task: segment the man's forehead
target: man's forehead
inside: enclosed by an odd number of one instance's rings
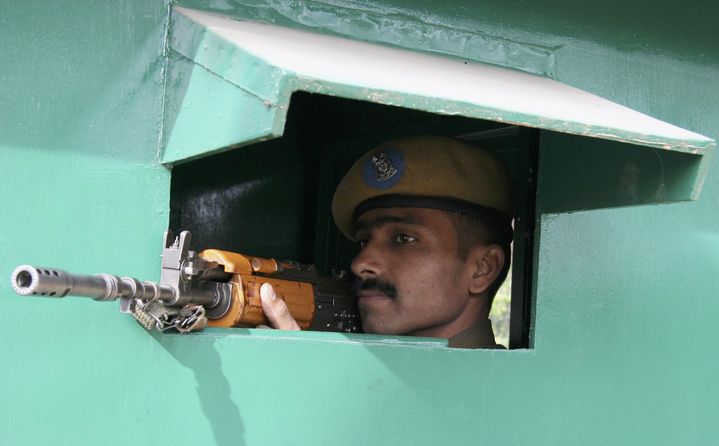
[[[445,211],[431,209],[417,208],[393,207],[391,208],[377,208],[365,212],[358,217],[354,224],[354,233],[375,229],[385,225],[394,223],[415,226],[428,227],[438,218],[440,214],[444,216]]]

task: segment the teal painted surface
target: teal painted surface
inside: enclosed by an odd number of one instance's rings
[[[276,110],[266,105],[263,100],[227,82],[200,66],[191,63],[175,54],[170,55],[171,62],[169,66],[168,93],[165,104],[163,133],[164,139],[164,147],[162,153],[162,162],[169,162],[192,159],[200,155],[208,155],[231,146],[237,146],[239,141],[246,145],[281,134],[274,126]]]
[[[276,68],[246,54],[242,54],[230,45],[205,33],[203,28],[195,26],[182,15],[174,13],[170,17],[170,27],[168,31],[168,76],[164,117],[162,162],[167,163],[191,159],[200,155],[207,155],[231,146],[245,145],[282,135],[289,94],[284,86],[287,81]],[[215,60],[217,71],[209,70],[206,59]],[[278,92],[283,92],[286,96],[279,102],[277,98]],[[202,54],[198,60],[193,60],[197,53]]]
[[[0,296],[7,319],[0,329],[0,444],[85,444],[142,442],[156,434],[131,426],[133,420],[160,409],[155,403],[145,404],[147,388],[133,382],[154,382],[148,337],[119,317],[116,305],[103,305],[90,301],[38,301],[14,298],[8,281],[14,264],[60,265],[69,270],[89,272],[114,271],[124,275],[159,280],[159,250],[168,217],[170,172],[158,162],[164,61],[162,55],[167,7],[161,2],[101,2],[79,6],[76,2],[2,2],[0,17],[0,135]]]
[[[119,268],[133,274],[145,273],[150,268],[155,269],[157,248],[167,216],[169,171],[158,163],[163,58],[161,54],[166,8],[163,4],[136,5],[132,2],[121,2],[70,12],[71,2],[56,2],[51,5],[4,2],[0,21],[3,63],[0,69],[0,142],[3,180],[0,189],[2,216],[0,247],[3,253],[1,283],[3,295],[9,290],[6,269],[19,260],[47,263],[68,262],[68,268]],[[24,311],[16,300],[4,300],[14,314]],[[105,250],[104,257],[94,254]]]
[[[292,341],[238,329],[190,336],[150,336],[110,304],[21,298],[10,293],[7,280],[14,265],[25,262],[53,265],[88,273],[106,271],[157,280],[161,234],[167,223],[169,172],[159,164],[160,122],[162,118],[162,48],[167,10],[163,2],[123,1],[89,4],[78,10],[73,1],[42,5],[5,2],[0,21],[3,61],[0,70],[0,152],[3,181],[0,185],[0,296],[3,306],[0,376],[0,444],[208,444],[579,444],[709,444],[716,443],[719,357],[716,341],[719,183],[716,157],[697,202],[543,216],[533,349],[520,351],[458,351],[432,347],[343,342],[309,336]],[[568,3],[547,0],[518,8],[488,2],[476,10],[461,2],[428,3],[422,8],[398,1],[381,7],[371,3],[355,15],[320,2],[301,3],[321,7],[322,17],[308,13],[303,20],[318,23],[349,15],[345,31],[365,41],[385,41],[366,21],[392,8],[409,27],[426,19],[553,48],[557,79],[715,139],[719,136],[719,116],[714,99],[719,93],[719,60],[715,5],[684,11],[686,4],[653,3],[651,15],[640,2],[572,6]],[[282,19],[269,2],[218,4],[214,8]],[[411,33],[393,22],[397,45],[408,42]],[[434,45],[452,53],[441,36],[428,36]]]

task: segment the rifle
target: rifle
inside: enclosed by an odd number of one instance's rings
[[[162,331],[173,329],[183,333],[200,330],[206,327],[252,327],[269,323],[262,310],[259,291],[262,284],[271,283],[279,298],[283,299],[301,328],[320,331],[361,332],[360,321],[355,299],[349,291],[349,281],[341,274],[334,276],[319,275],[312,266],[290,261],[280,261],[208,248],[198,254],[189,249],[191,238],[190,231],[182,231],[177,239],[169,229],[164,235],[161,278],[159,283],[106,274],[90,275],[71,274],[60,269],[22,265],[15,269],[11,278],[12,288],[19,294],[61,298],[67,296],[90,297],[99,301],[120,300],[120,311],[131,315],[148,330],[155,329]]]

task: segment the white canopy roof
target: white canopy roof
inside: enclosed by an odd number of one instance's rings
[[[286,108],[292,91],[303,90],[425,110],[442,114],[455,114],[655,147],[699,154],[715,145],[713,140],[556,81],[514,70],[323,35],[261,23],[239,20],[184,8],[176,7],[173,49],[218,75],[275,106]],[[183,32],[180,15],[202,28],[202,32]],[[270,66],[272,75],[261,75]]]

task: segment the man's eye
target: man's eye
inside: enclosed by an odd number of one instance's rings
[[[360,248],[364,248],[367,244],[367,240],[360,240],[358,241]]]
[[[400,244],[404,244],[416,241],[416,237],[401,233],[394,236],[394,242]]]

